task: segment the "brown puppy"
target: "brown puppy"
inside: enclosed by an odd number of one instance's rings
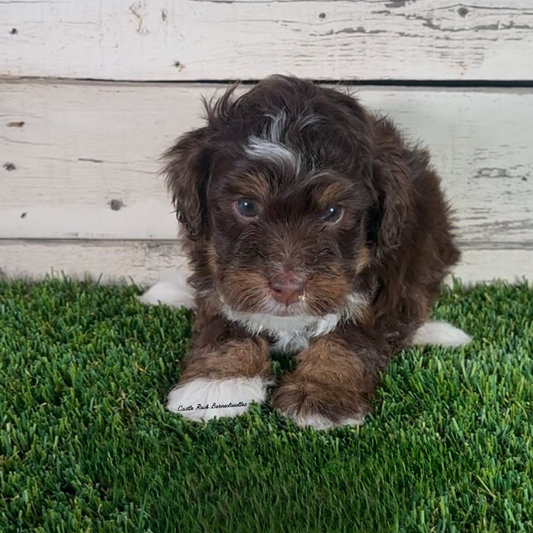
[[[264,402],[268,385],[273,384],[269,351],[295,354],[298,363],[294,372],[286,374],[272,391],[272,404],[299,424],[323,428],[360,423],[369,409],[369,399],[394,352],[416,343],[463,344],[468,336],[445,323],[426,323],[439,293],[441,282],[460,256],[453,237],[448,207],[426,151],[407,145],[390,120],[372,115],[350,96],[297,79],[277,76],[266,79],[237,99],[232,88],[215,103],[207,106],[207,125],[183,136],[166,154],[168,183],[183,231],[183,242],[194,272],[189,280],[195,295],[197,317],[189,355],[184,359],[180,381],[169,396],[168,409],[198,420],[244,413],[251,401]]]

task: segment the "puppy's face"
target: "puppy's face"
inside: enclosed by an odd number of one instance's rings
[[[284,316],[307,315],[319,316],[346,311],[354,301],[354,284],[358,275],[371,260],[371,242],[380,193],[373,184],[374,165],[368,120],[364,111],[352,98],[299,80],[272,77],[233,102],[229,93],[208,110],[208,125],[185,136],[167,153],[169,185],[188,238],[206,256],[210,278],[220,300],[233,311]]]
[[[365,246],[365,219],[370,197],[359,180],[344,175],[331,166],[314,163],[310,165],[298,152],[272,146],[270,141],[262,142],[259,138],[245,147],[245,154],[234,163],[227,162],[219,169],[215,168],[207,194],[208,223],[211,228],[208,249],[211,267],[222,299],[232,310],[285,316],[301,314],[320,315],[339,312],[347,305],[356,274],[364,267],[368,257]]]

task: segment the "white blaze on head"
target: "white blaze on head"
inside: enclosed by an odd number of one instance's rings
[[[271,120],[270,125],[264,130],[260,136],[253,135],[249,137],[248,141],[245,147],[245,151],[248,156],[253,159],[270,161],[283,168],[289,168],[296,173],[300,172],[301,164],[301,157],[289,146],[283,142],[284,133],[289,119],[285,112],[281,111],[277,116],[268,115]]]

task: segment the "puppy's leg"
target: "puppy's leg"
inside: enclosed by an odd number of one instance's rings
[[[345,425],[358,425],[363,423],[365,414],[370,410],[368,401],[378,383],[380,366],[384,367],[386,363],[383,356],[374,348],[369,340],[362,336],[354,346],[354,335],[344,338],[338,334],[330,334],[315,341],[296,357],[298,364],[295,371],[283,377],[278,388],[273,391],[272,404],[301,426],[311,426],[317,429],[325,429]]]
[[[222,319],[216,318],[210,323],[204,322],[201,330],[197,330],[193,336],[191,350],[182,365],[182,374],[178,383],[169,395],[167,405],[169,411],[181,414],[187,418],[198,421],[207,420],[217,417],[233,417],[248,411],[251,401],[264,402],[267,392],[267,386],[273,384],[268,346],[265,340],[260,338],[252,338],[233,332],[222,323]]]

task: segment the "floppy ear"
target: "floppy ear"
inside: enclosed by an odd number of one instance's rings
[[[408,224],[413,205],[409,175],[409,170],[400,154],[396,153],[388,153],[387,160],[379,159],[374,162],[374,184],[378,196],[377,203],[370,212],[368,230],[370,240],[376,242],[378,246],[378,252],[382,252],[400,245],[403,231]]]
[[[187,133],[178,140],[177,144],[168,150],[163,157],[168,162],[163,171],[166,176],[167,187],[172,195],[172,202],[176,209],[177,220],[182,223],[187,236],[192,240],[196,240],[207,231],[206,200],[205,195],[211,169],[211,157],[207,145],[207,128],[200,129]]]

